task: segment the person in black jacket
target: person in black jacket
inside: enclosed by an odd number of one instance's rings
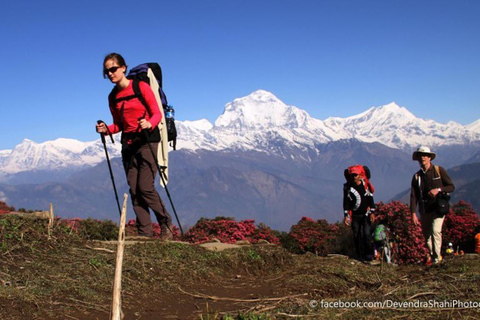
[[[371,224],[373,218],[373,214],[375,206],[372,192],[373,188],[364,175],[360,166],[353,166],[348,168],[347,181],[344,185],[343,207],[344,209],[344,225],[351,225],[353,233],[356,256],[359,261],[372,261]]]
[[[438,214],[435,205],[436,197],[442,192],[450,193],[454,191],[455,187],[451,179],[444,168],[440,166],[435,166],[430,162],[435,159],[436,154],[427,147],[421,146],[412,154],[412,159],[420,164],[421,169],[413,175],[411,184],[410,205],[410,209],[414,224],[418,225],[419,221],[416,212],[418,203],[421,220],[421,225],[426,244],[430,254],[427,258],[427,263],[440,263],[442,260],[441,252],[442,240],[442,228],[444,217]]]

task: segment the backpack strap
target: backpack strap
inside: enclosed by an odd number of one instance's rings
[[[116,95],[118,92],[118,90],[116,86],[114,87],[110,93],[108,98],[110,103],[113,104],[124,101],[130,100],[137,97],[140,99],[141,93],[139,89],[138,81],[136,85],[137,87],[137,92],[135,89],[135,80],[131,80],[133,81],[134,93],[135,94],[124,97],[118,98],[117,99]]]
[[[136,79],[132,79],[132,85],[134,93],[133,95],[125,96],[127,97],[116,98],[116,93],[117,95],[118,90],[115,86],[109,95],[109,101],[112,103],[116,103],[133,99],[134,98],[138,98],[144,107],[148,110],[148,107],[145,99],[142,94],[140,90],[140,86],[139,84],[140,80]],[[123,104],[122,106],[122,115],[123,113]]]
[[[441,178],[440,169],[439,171],[439,166],[435,165],[434,166],[435,171],[437,175],[437,176]]]
[[[140,84],[139,86],[140,80],[136,79],[133,79],[132,81],[132,85],[134,93],[135,94],[131,97],[137,97],[144,106],[147,110],[148,108],[147,103],[140,90]]]
[[[116,94],[118,93],[118,88],[115,86],[111,91],[108,97],[109,102],[110,106],[114,105],[119,102],[127,100],[128,99],[123,98],[119,99],[116,98]],[[123,131],[123,121],[124,109],[124,105],[123,103],[120,109],[121,117],[122,122],[119,124],[120,130],[121,131]]]

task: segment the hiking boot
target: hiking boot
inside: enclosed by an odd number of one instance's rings
[[[440,256],[434,260],[434,263],[435,265],[440,264],[443,262],[443,258],[444,257]]]
[[[173,225],[167,226],[166,224],[162,224],[161,226],[161,230],[160,239],[164,241],[173,239],[173,235],[172,228],[173,230]]]
[[[378,265],[382,264],[381,263],[381,261],[379,260],[372,260],[367,263],[373,266]]]
[[[430,267],[428,266],[432,266],[432,260],[429,254],[426,258],[425,262],[425,266]]]

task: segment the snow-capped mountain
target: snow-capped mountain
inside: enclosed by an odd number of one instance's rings
[[[441,124],[431,120],[426,120],[418,118],[411,113],[406,108],[401,107],[394,103],[376,108],[373,107],[361,114],[344,119],[338,118],[330,118],[325,121],[326,125],[331,128],[337,130],[345,130],[353,137],[361,141],[368,142],[378,142],[390,147],[400,149],[412,149],[420,145],[427,145],[435,147],[449,145],[469,143],[480,139],[480,130],[470,127],[465,127],[457,123],[452,121],[446,124]]]
[[[26,138],[12,150],[4,150],[0,152],[0,174],[10,174],[24,171],[37,170],[55,170],[67,168],[80,168],[95,165],[104,160],[104,150],[100,139],[92,142],[82,142],[77,140],[60,138],[53,141],[49,141],[42,143],[37,143]],[[111,157],[116,157],[120,156],[120,143],[113,145],[109,144],[109,152]]]
[[[393,103],[378,107],[373,107],[360,114],[345,118],[332,117],[323,121],[312,117],[305,111],[293,106],[286,105],[270,92],[259,90],[245,97],[239,98],[227,104],[223,114],[219,116],[214,125],[204,119],[196,121],[176,121],[178,134],[177,149],[218,151],[219,150],[252,150],[290,157],[294,154],[283,154],[285,147],[295,151],[295,155],[320,152],[316,145],[346,139],[356,139],[363,142],[377,142],[392,148],[409,151],[420,145],[427,145],[434,147],[480,143],[480,119],[470,125],[464,126],[454,122],[444,124],[418,118],[405,108]],[[39,143],[26,139],[12,150],[0,150],[0,176],[31,170],[47,170],[78,167],[93,166],[104,160],[105,156],[101,141],[85,142],[69,139],[61,139]],[[112,144],[108,141],[109,154],[111,158],[120,156],[120,143]],[[116,135],[117,143],[120,135]],[[308,160],[308,155],[303,157]]]
[[[238,149],[269,150],[269,141],[275,141],[282,140],[288,144],[300,149],[313,148],[315,143],[323,143],[344,138],[348,138],[345,134],[332,131],[320,120],[312,118],[307,112],[296,107],[286,105],[271,93],[263,90],[259,90],[247,96],[237,99],[226,105],[224,113],[218,118],[209,133],[216,138],[218,149]]]
[[[324,121],[313,118],[306,112],[294,106],[286,105],[271,93],[263,90],[258,90],[248,96],[236,99],[232,102],[227,104],[224,112],[210,129],[198,133],[198,141],[195,145],[179,143],[179,148],[216,150],[227,149],[249,149],[262,150],[271,138],[281,138],[285,143],[294,145],[298,148],[313,148],[315,144],[354,138],[364,142],[378,142],[390,147],[402,150],[408,150],[424,144],[434,147],[459,144],[465,144],[480,140],[480,120],[465,127],[452,121],[446,124],[438,123],[432,120],[425,120],[416,117],[405,108],[392,103],[379,107],[373,107],[363,113],[347,118],[330,117]],[[187,130],[188,124],[181,128]],[[206,137],[205,141],[201,136]]]
[[[474,132],[480,132],[480,119],[466,126],[467,129]]]

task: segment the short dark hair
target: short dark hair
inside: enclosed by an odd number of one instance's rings
[[[118,65],[118,66],[123,67],[123,66],[127,67],[125,60],[120,54],[116,53],[111,53],[107,55],[106,55],[104,59],[102,68],[103,72],[103,77],[106,78],[105,67],[105,63],[109,60],[115,60]]]

